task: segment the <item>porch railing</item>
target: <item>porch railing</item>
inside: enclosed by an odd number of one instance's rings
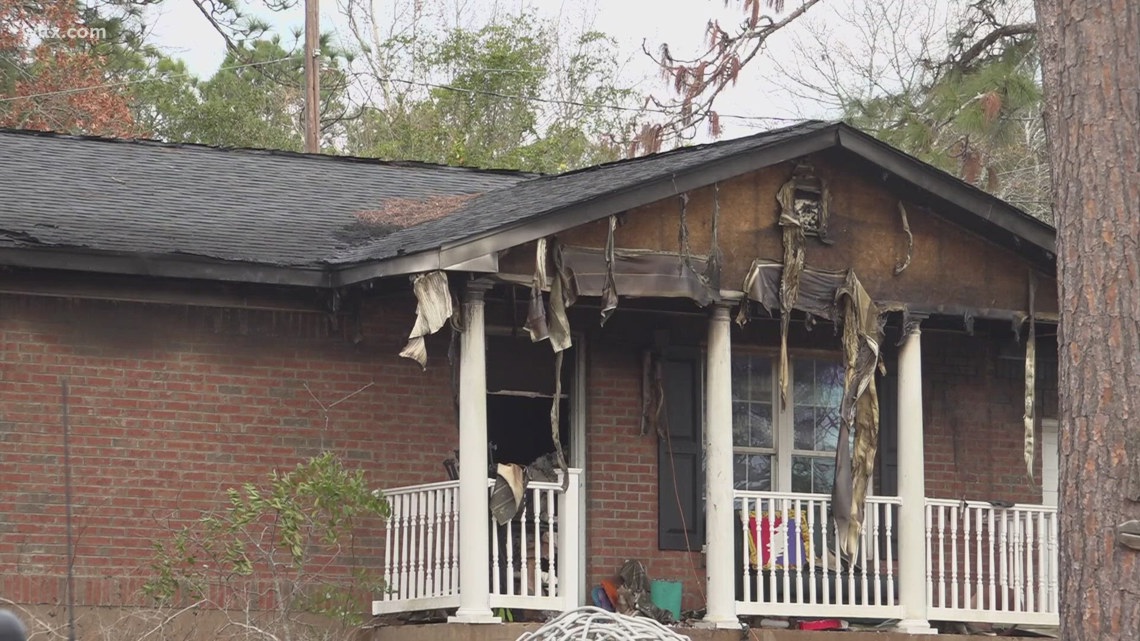
[[[858,551],[849,559],[841,559],[838,530],[831,516],[829,496],[816,494],[735,491],[739,529],[736,573],[737,614],[745,615],[812,616],[899,618],[902,612],[897,604],[896,561],[897,551],[893,545],[900,501],[897,497],[868,497],[863,530]]]
[[[941,620],[1058,625],[1058,525],[1056,508],[1038,505],[995,506],[989,503],[934,499],[926,499],[926,574],[929,615],[932,620]]]
[[[579,501],[581,489],[581,470],[571,469],[567,490],[563,493],[561,483],[529,483],[520,513],[506,526],[497,526],[488,513],[487,521],[491,534],[491,545],[486,556],[491,588],[490,607],[495,608],[562,610],[577,607],[579,587]],[[392,509],[386,528],[383,576],[385,588],[373,603],[373,614],[455,608],[459,603],[459,523],[458,480],[404,487],[384,491]]]
[[[373,614],[457,607],[459,596],[459,575],[458,480],[392,489],[384,492],[392,508],[387,522],[384,550],[383,591],[373,603]]]

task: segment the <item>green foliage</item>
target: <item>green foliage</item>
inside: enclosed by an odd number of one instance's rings
[[[359,594],[374,594],[383,587],[380,579],[356,562],[354,544],[356,531],[371,520],[373,525],[391,514],[387,500],[369,488],[362,471],[349,471],[335,455],[326,452],[283,474],[274,471],[261,486],[251,483],[227,490],[227,504],[220,510],[205,515],[174,533],[170,540],[156,542],[152,578],[144,585],[144,593],[161,605],[203,600],[218,608],[244,610],[269,601],[279,616],[276,625],[285,625],[300,613],[324,616],[349,625],[360,623]],[[334,577],[330,568],[347,566],[353,568]],[[259,579],[271,586],[267,595],[257,587]]]
[[[1048,175],[1041,115],[1042,94],[1039,79],[1039,61],[1034,37],[1000,40],[989,50],[967,64],[955,64],[953,59],[929,71],[927,81],[898,92],[845,100],[844,119],[917,157],[1016,204],[1032,214],[1048,219]]]
[[[218,72],[207,80],[200,80],[188,75],[184,63],[162,56],[142,60],[136,66],[136,78],[142,81],[131,86],[132,105],[136,120],[149,135],[163,140],[231,147],[247,147],[300,151],[303,147],[303,56],[293,47],[286,49],[277,37],[245,43],[227,54]],[[322,122],[325,127],[324,140],[331,140],[340,130],[340,121],[347,111],[345,97],[347,56],[333,47],[322,47]]]
[[[589,31],[573,40],[567,52],[560,47],[558,30],[529,13],[501,19],[476,30],[457,28],[436,39],[422,35],[409,66],[436,70],[437,76],[427,91],[392,91],[384,104],[365,110],[362,118],[349,127],[347,151],[351,154],[451,164],[557,172],[618,158],[622,133],[632,128],[632,116],[611,106],[630,103],[635,93],[616,84],[615,42],[604,34]],[[384,46],[406,50],[408,42],[395,38]]]

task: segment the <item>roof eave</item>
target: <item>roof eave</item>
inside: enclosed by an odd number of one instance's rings
[[[48,247],[40,248],[0,248],[0,264],[16,267],[158,277],[162,277],[309,287],[328,287],[333,283],[329,271],[316,267],[270,265],[182,255],[149,255],[100,252],[81,248]]]
[[[1027,244],[1035,248],[1046,262],[1055,262],[1055,229],[1004,201],[981,190],[972,187],[852,127],[841,125],[838,130],[838,146],[889,172],[899,179],[957,207],[975,214],[995,230],[1001,230],[1010,234],[1003,244],[1018,247]],[[954,221],[961,225],[963,221]]]
[[[166,278],[192,279],[251,284],[293,286],[313,288],[333,288],[351,285],[372,279],[438,270],[494,273],[498,271],[498,254],[480,256],[464,261],[444,261],[438,252],[417,254],[385,261],[349,266],[316,265],[312,266],[274,265],[183,255],[142,255],[101,252],[79,248],[0,248],[0,266]]]

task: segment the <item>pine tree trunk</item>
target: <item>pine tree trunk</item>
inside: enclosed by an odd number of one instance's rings
[[[1140,473],[1140,341],[1140,93],[1140,3],[1136,0],[1036,0],[1044,69],[1046,109],[1054,192],[1054,214],[1057,225],[1061,323],[1059,352],[1061,439],[1060,509],[1061,513],[1061,638],[1067,641],[1140,639],[1140,553],[1115,541],[1115,526],[1140,517],[1135,474]]]

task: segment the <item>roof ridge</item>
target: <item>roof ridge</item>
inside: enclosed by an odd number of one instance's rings
[[[616,165],[663,158],[669,156],[687,153],[730,144],[737,144],[745,140],[756,138],[763,138],[797,129],[804,129],[816,127],[823,128],[843,123],[837,119],[829,121],[814,119],[806,119],[796,123],[759,132],[745,136],[722,139],[690,146],[678,147],[647,155],[621,159],[568,171],[562,173],[536,176],[536,178],[549,178],[570,175],[610,167]]]
[[[541,177],[546,174],[516,170],[442,164],[409,160],[393,160],[351,155],[319,154],[251,147],[231,147],[198,143],[172,142],[146,138],[121,138],[81,134],[71,134],[53,131],[7,128],[0,127],[0,136],[9,135],[46,138],[64,141],[135,145],[143,147],[238,154],[253,156],[267,156],[300,159],[317,162],[354,163],[382,166],[461,171],[465,172],[512,176],[528,179]]]

